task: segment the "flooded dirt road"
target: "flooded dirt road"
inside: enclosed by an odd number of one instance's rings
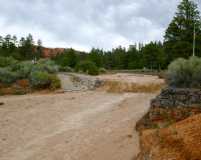
[[[139,151],[139,142],[137,133],[134,128],[135,124],[143,115],[148,110],[150,101],[157,93],[108,93],[104,91],[90,91],[80,92],[71,92],[60,94],[38,94],[18,96],[8,96],[0,97],[0,101],[5,104],[0,106],[0,159],[3,160],[104,160],[131,160]]]

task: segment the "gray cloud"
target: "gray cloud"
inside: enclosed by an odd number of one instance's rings
[[[17,1],[19,0],[6,1],[0,0],[0,35],[11,34],[15,34],[19,36],[23,36],[31,32],[36,38],[41,38],[45,46],[56,47],[74,47],[74,48],[87,50],[93,47],[98,47],[106,49],[110,49],[113,47],[120,45],[127,46],[132,43],[137,42],[147,42],[153,40],[162,40],[164,32],[171,19],[176,11],[176,7],[180,0],[23,0]]]

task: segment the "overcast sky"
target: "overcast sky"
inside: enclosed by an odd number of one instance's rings
[[[24,36],[31,32],[35,39],[41,38],[44,46],[53,47],[71,47],[82,50],[88,50],[94,47],[102,48],[107,50],[120,45],[125,46],[125,47],[136,42],[148,42],[152,40],[162,40],[163,38],[164,32],[174,15],[177,6],[180,0],[7,0],[9,1],[0,0],[0,35],[13,34],[19,36]]]

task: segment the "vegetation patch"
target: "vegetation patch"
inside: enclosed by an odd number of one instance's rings
[[[59,78],[56,75],[58,68],[53,61],[46,59],[42,59],[36,62],[28,61],[17,61],[10,57],[0,57],[0,60],[5,63],[2,63],[4,67],[0,67],[0,84],[1,82],[0,93],[1,95],[8,94],[24,94],[36,89],[49,89],[54,90],[60,88],[61,86]]]
[[[167,81],[170,87],[185,88],[201,88],[201,58],[195,57],[191,57],[191,58],[187,60],[187,59],[180,58],[171,63],[168,68]]]
[[[91,61],[82,61],[84,62],[80,62],[76,67],[76,71],[81,72],[88,73],[90,75],[98,75],[99,74],[99,70],[95,63],[94,63]]]

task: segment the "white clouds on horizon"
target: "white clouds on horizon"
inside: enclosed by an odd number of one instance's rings
[[[13,34],[20,36],[24,36],[30,33],[37,39],[42,39],[44,45],[50,47],[71,47],[82,50],[88,50],[93,47],[97,47],[106,49],[110,49],[119,45],[125,46],[137,42],[147,42],[153,40],[162,40],[164,32],[175,12],[179,0],[134,0],[56,0],[23,0],[19,1],[15,0],[5,2],[0,0],[0,35]]]

